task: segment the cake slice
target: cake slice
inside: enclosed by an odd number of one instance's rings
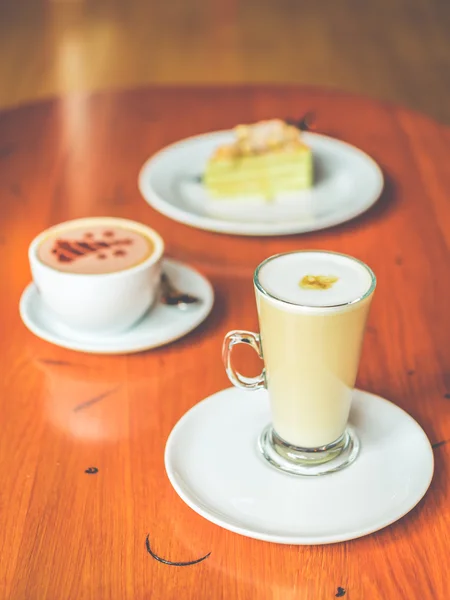
[[[279,193],[306,189],[312,186],[313,171],[311,150],[301,141],[299,129],[280,120],[276,119],[257,123],[252,125],[239,125],[234,129],[235,139],[231,144],[219,146],[208,161],[203,181],[210,196],[216,198],[247,196],[258,196],[271,200]]]

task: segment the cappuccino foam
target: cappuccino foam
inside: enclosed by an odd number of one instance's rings
[[[89,226],[69,228],[54,231],[42,241],[37,250],[38,258],[45,264],[57,270],[71,273],[84,274],[106,274],[131,268],[141,263],[151,255],[154,249],[154,244],[148,237],[134,230],[112,224],[107,221],[103,224],[96,221]]]

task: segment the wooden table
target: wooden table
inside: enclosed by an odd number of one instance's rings
[[[443,599],[450,588],[447,559],[450,530],[450,408],[448,307],[450,222],[448,207],[450,130],[417,113],[367,99],[315,89],[259,87],[182,89],[169,87],[91,95],[78,95],[0,113],[1,311],[0,560],[0,597],[17,600],[68,599],[294,600],[334,598],[340,585],[349,599]],[[297,248],[324,248],[350,253],[368,262],[380,280],[368,327],[358,386],[387,397],[411,413],[424,428],[435,447],[436,473],[427,497],[409,515],[387,529],[356,541],[320,547],[281,546],[248,539],[224,530],[199,517],[179,499],[166,478],[163,462],[164,443],[173,425],[194,403],[228,385],[220,357],[222,336],[229,328],[257,328],[251,278],[254,267],[269,254]],[[141,198],[136,185],[138,170],[146,158],[164,145],[189,135],[273,116],[299,116],[311,108],[317,112],[320,131],[343,139],[367,151],[381,164],[387,178],[385,193],[374,208],[356,220],[327,231],[283,238],[241,238],[198,231],[173,222],[151,210]],[[193,264],[211,279],[218,297],[212,315],[196,332],[167,347],[133,356],[95,356],[59,349],[34,337],[20,322],[17,302],[30,277],[26,246],[41,229],[64,220],[89,215],[114,215],[136,219],[155,227],[165,237],[168,255]],[[191,561],[211,551],[209,559],[189,567],[168,566],[150,557],[144,541],[149,533],[154,552],[171,561]]]
[[[373,0],[366,2],[355,0],[330,0],[310,1],[268,0],[252,2],[198,0],[162,2],[155,0],[0,0],[0,107],[80,90],[95,90],[155,84],[219,84],[254,83],[323,85],[401,103],[450,124],[450,35],[450,0]]]

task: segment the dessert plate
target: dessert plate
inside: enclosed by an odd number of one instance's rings
[[[167,344],[187,334],[205,320],[212,308],[214,300],[213,288],[205,277],[187,265],[171,259],[164,259],[163,270],[173,284],[181,290],[200,299],[199,303],[193,304],[184,310],[174,306],[169,306],[159,303],[146,313],[142,319],[130,329],[120,334],[91,338],[81,337],[60,323],[49,309],[43,304],[38,291],[34,283],[29,284],[23,293],[20,302],[20,315],[27,328],[37,336],[49,342],[65,348],[88,353],[113,354],[134,353]]]
[[[433,451],[423,430],[407,413],[386,399],[355,389],[350,421],[357,431],[361,444],[361,452],[354,464],[342,471],[319,477],[302,477],[281,473],[264,460],[257,447],[258,436],[270,420],[268,398],[266,390],[251,392],[230,388],[215,394],[191,408],[175,426],[168,439],[165,452],[165,466],[169,479],[179,496],[195,511],[210,521],[226,529],[256,539],[285,544],[325,544],[358,538],[388,526],[408,513],[423,497],[431,482],[434,466]]]
[[[279,195],[271,201],[255,198],[211,199],[201,181],[207,161],[217,146],[232,141],[235,135],[230,131],[220,131],[186,139],[163,149],[144,164],[139,175],[139,188],[146,201],[159,212],[179,222],[202,229],[224,233],[244,235],[279,235],[294,234],[323,229],[349,220],[368,210],[379,199],[383,186],[383,175],[378,165],[364,152],[342,141],[315,133],[303,133],[302,138],[312,149],[314,161],[315,178],[313,187],[309,190]]]

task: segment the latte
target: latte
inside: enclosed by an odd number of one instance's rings
[[[350,409],[352,392],[357,374],[365,325],[372,297],[371,289],[373,278],[370,270],[357,260],[340,254],[310,251],[286,254],[274,257],[262,264],[255,277],[262,350],[265,365],[266,381],[271,403],[274,430],[285,441],[298,447],[314,448],[332,443],[342,435],[345,429]]]

